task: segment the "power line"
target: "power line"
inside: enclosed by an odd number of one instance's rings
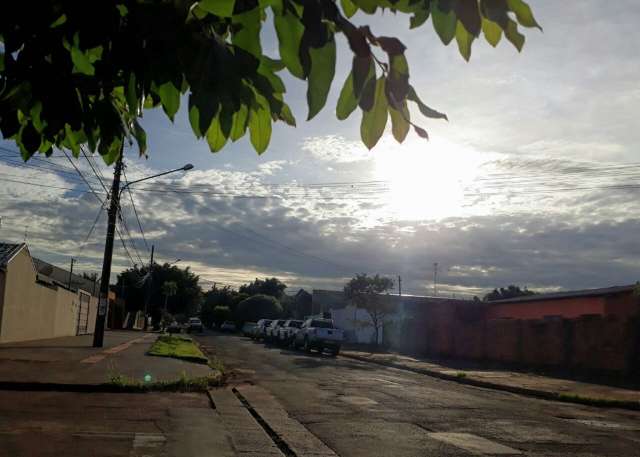
[[[87,180],[79,169],[71,159],[67,153],[64,149],[61,149],[61,150],[67,158],[68,160],[75,169],[87,186],[94,196],[102,203],[105,201],[95,192],[95,191],[88,182]]]
[[[123,168],[123,175],[125,180],[126,186],[125,186],[129,195],[132,206],[137,222],[142,238],[148,251],[150,249],[146,239],[138,213],[135,204],[130,187],[128,186],[128,182],[126,174],[124,167]]]
[[[109,191],[105,184],[96,170],[93,165],[86,153],[85,154],[84,148],[81,148],[81,151],[97,179],[100,184],[103,188],[108,197]]]

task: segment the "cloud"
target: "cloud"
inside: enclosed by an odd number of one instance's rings
[[[327,135],[319,137],[309,137],[304,139],[302,145],[302,149],[307,152],[311,153],[312,157],[320,161],[335,163],[347,163],[360,162],[372,160],[372,153],[367,150],[361,143],[353,141],[347,141],[344,137],[335,135]]]

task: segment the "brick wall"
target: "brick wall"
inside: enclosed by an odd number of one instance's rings
[[[423,330],[423,337],[426,342],[426,354],[430,356],[492,361],[528,367],[547,367],[583,372],[613,373],[640,376],[640,318],[623,318],[615,316],[585,316],[575,319],[537,319],[533,320],[507,319],[462,319],[454,313],[434,312]]]

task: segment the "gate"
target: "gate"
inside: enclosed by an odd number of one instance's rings
[[[77,331],[76,335],[83,335],[88,333],[87,331],[88,325],[89,313],[90,295],[80,292],[79,293],[79,305],[78,314]]]

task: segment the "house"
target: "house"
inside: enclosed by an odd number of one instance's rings
[[[92,333],[94,328],[98,301],[99,284],[43,261],[32,257],[26,244],[0,243],[0,343],[33,340]]]
[[[487,319],[501,319],[505,318],[520,319],[566,318],[571,319],[586,315],[611,316],[626,318],[640,312],[640,299],[636,293],[637,285],[627,285],[604,288],[531,295],[487,302]]]

